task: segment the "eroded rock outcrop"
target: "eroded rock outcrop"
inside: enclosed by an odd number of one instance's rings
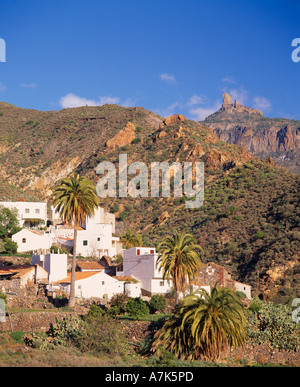
[[[135,138],[136,126],[130,122],[128,122],[124,129],[117,133],[114,137],[107,141],[106,146],[109,149],[116,149],[117,147],[121,147],[130,144]]]

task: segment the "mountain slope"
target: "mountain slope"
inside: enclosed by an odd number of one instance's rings
[[[111,161],[118,167],[120,152],[128,155],[128,164],[137,161],[146,163],[149,171],[151,162],[202,161],[205,166],[205,197],[204,206],[198,209],[187,209],[185,205],[186,197],[150,198],[130,198],[106,198],[99,201],[106,210],[115,213],[119,222],[117,229],[121,232],[125,229],[132,229],[143,234],[145,244],[154,245],[175,229],[189,231],[195,235],[205,251],[203,260],[219,263],[232,270],[235,278],[249,283],[255,287],[259,270],[260,290],[268,297],[273,297],[281,292],[295,293],[299,269],[299,177],[286,169],[275,166],[271,159],[264,161],[250,155],[243,147],[222,141],[207,125],[188,120],[179,114],[165,119],[142,108],[125,108],[115,105],[66,109],[56,112],[45,112],[23,109],[4,103],[0,103],[0,171],[1,179],[0,192],[1,200],[17,200],[21,198],[31,200],[50,199],[51,187],[74,170],[97,183],[96,168],[101,161]],[[253,122],[262,119],[251,113]]]
[[[264,158],[272,157],[276,163],[298,173],[300,172],[300,121],[278,118],[268,118],[264,117],[260,114],[256,114],[239,104],[240,109],[230,108],[224,108],[208,117],[203,121],[220,139],[229,143],[243,146],[250,154]]]

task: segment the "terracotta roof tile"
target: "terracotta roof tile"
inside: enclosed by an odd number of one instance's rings
[[[90,277],[94,275],[99,274],[99,272],[75,272],[75,281],[80,280],[82,280]],[[68,273],[67,277],[58,281],[53,282],[53,284],[67,283],[71,283],[71,273]]]

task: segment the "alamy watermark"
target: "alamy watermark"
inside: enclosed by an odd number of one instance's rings
[[[300,312],[300,298],[297,298],[292,301],[292,307],[295,308],[292,313],[292,321],[296,323],[298,323],[300,320],[300,316],[299,318]]]
[[[6,320],[6,307],[4,299],[0,298],[0,323],[5,322]]]
[[[6,62],[6,43],[4,39],[0,38],[0,62]]]
[[[300,62],[300,38],[294,38],[292,42],[292,47],[296,47],[292,52],[292,61],[296,63],[299,62]]]
[[[117,169],[114,163],[107,161],[103,161],[97,166],[96,173],[102,176],[97,183],[96,189],[97,193],[100,198],[110,197],[116,198],[118,193],[119,198],[125,198],[129,196],[136,198],[148,198],[149,196],[153,198],[166,198],[171,197],[172,185],[174,198],[186,197],[186,208],[196,209],[202,207],[204,200],[204,163],[200,162],[184,162],[183,165],[179,162],[175,162],[171,165],[167,162],[152,162],[149,170],[147,164],[140,162],[134,162],[128,166],[128,159],[127,154],[119,154],[118,177],[117,176]],[[128,175],[135,175],[129,182]]]

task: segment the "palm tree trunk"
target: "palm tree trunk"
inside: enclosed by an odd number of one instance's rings
[[[72,266],[71,279],[71,285],[70,294],[69,305],[70,307],[74,307],[75,305],[75,281],[76,261],[76,255],[77,235],[77,225],[75,221],[74,224],[74,233],[73,252]]]
[[[176,289],[176,296],[175,301],[175,305],[178,306],[179,302],[179,293]]]

